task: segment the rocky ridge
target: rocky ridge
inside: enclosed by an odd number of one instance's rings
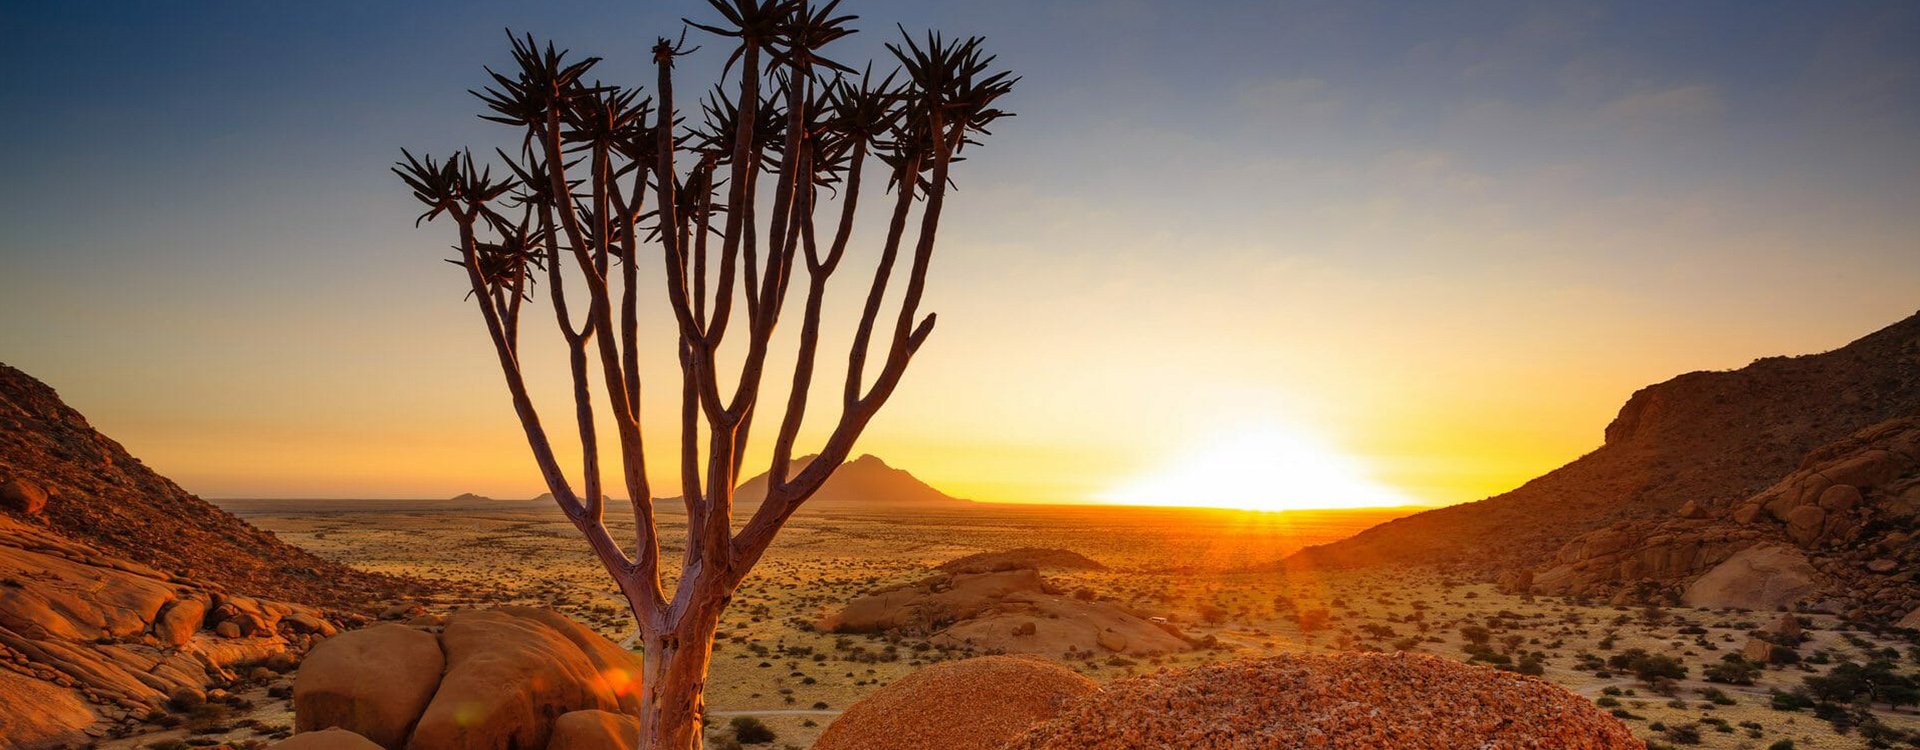
[[[1035,654],[1056,658],[1073,654],[1104,653],[1147,655],[1186,651],[1196,646],[1170,624],[1150,621],[1141,615],[1096,598],[1091,591],[1070,595],[1051,584],[1031,567],[972,573],[934,572],[918,580],[875,590],[852,600],[842,610],[823,617],[817,626],[829,632],[887,632],[923,637],[936,646],[989,654]]]
[[[1804,606],[1862,620],[1896,621],[1920,610],[1920,545],[1913,544],[1920,521],[1920,417],[1903,417],[1883,422],[1809,453],[1790,474],[1750,497],[1728,501],[1710,499],[1687,503],[1669,517],[1617,523],[1573,538],[1546,566],[1506,581],[1510,589],[1523,582],[1538,592],[1677,602],[1692,606],[1773,609]]]
[[[1346,540],[1301,551],[1288,560],[1289,567],[1352,566],[1392,563],[1434,563],[1459,566],[1488,574],[1534,568],[1556,560],[1560,550],[1576,537],[1610,526],[1637,535],[1633,522],[1665,522],[1692,504],[1695,509],[1733,506],[1780,482],[1814,450],[1886,420],[1920,414],[1920,315],[1913,316],[1828,353],[1766,358],[1734,371],[1689,373],[1635,392],[1606,430],[1604,443],[1597,449],[1510,492],[1483,500],[1429,511],[1386,523]],[[1731,551],[1745,544],[1737,539],[1707,543]],[[1802,528],[1810,528],[1811,510],[1803,512]]]

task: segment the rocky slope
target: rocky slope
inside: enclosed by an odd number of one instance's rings
[[[131,729],[152,710],[202,699],[209,688],[232,683],[239,667],[279,660],[286,664],[316,638],[333,633],[337,625],[318,609],[230,593],[114,556],[0,515],[0,746],[15,748],[63,747],[86,742],[92,737]]]
[[[83,746],[99,736],[129,732],[155,711],[199,702],[216,689],[234,684],[246,667],[270,663],[285,669],[314,640],[358,616],[332,608],[356,609],[415,588],[413,583],[358,572],[299,550],[182,490],[94,430],[50,388],[13,368],[0,364],[0,748]]]
[[[64,404],[53,389],[9,365],[0,364],[0,512],[115,556],[174,575],[241,594],[321,606],[357,606],[385,597],[404,582],[360,572],[305,552],[192,495],[135,459],[119,444],[96,431],[79,412]]]
[[[1680,602],[1691,606],[1772,609],[1806,606],[1864,620],[1894,621],[1920,610],[1920,545],[1912,544],[1920,517],[1920,416],[1883,422],[1809,453],[1799,467],[1766,489],[1736,501],[1689,502],[1669,517],[1617,523],[1572,539],[1541,569],[1507,581],[1510,588],[1525,584],[1540,592]]]
[[[1304,550],[1287,561],[1295,566],[1349,566],[1388,563],[1456,563],[1487,572],[1533,567],[1549,560],[1571,539],[1611,524],[1671,518],[1690,502],[1699,507],[1727,507],[1756,494],[1792,472],[1809,452],[1887,419],[1920,414],[1920,317],[1916,315],[1831,352],[1807,356],[1766,358],[1734,371],[1689,373],[1636,392],[1606,429],[1602,447],[1511,492],[1480,501],[1425,512],[1387,523],[1340,542]]]

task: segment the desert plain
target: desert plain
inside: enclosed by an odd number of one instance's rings
[[[971,554],[1021,548],[1069,549],[1103,564],[1104,570],[1044,570],[1049,585],[1164,620],[1203,648],[1152,657],[1094,652],[1051,656],[1100,683],[1163,669],[1285,653],[1349,651],[1414,651],[1532,672],[1601,705],[1655,747],[1836,749],[1874,746],[1860,728],[1800,710],[1776,709],[1774,694],[1791,692],[1840,663],[1891,660],[1909,674],[1920,655],[1908,631],[1862,629],[1825,614],[1797,614],[1806,631],[1798,663],[1766,667],[1744,684],[1710,681],[1706,671],[1750,642],[1750,633],[1777,626],[1782,613],[1644,606],[1505,593],[1470,574],[1428,566],[1312,571],[1278,569],[1277,561],[1303,547],[1333,541],[1411,511],[1394,509],[1284,512],[975,503],[951,508],[871,509],[830,507],[799,513],[739,592],[722,622],[706,697],[710,746],[731,747],[736,717],[753,717],[773,731],[772,741],[747,747],[808,748],[846,707],[925,665],[975,654],[913,636],[824,632],[821,619],[863,593],[925,576],[935,565]],[[432,599],[394,604],[434,612],[501,603],[551,606],[619,642],[634,629],[622,601],[559,511],[531,502],[228,500],[220,505],[293,544],[361,569],[439,581]],[[259,742],[291,730],[290,675],[263,676],[240,693],[254,707],[247,712],[105,743],[111,749]],[[1679,679],[1642,680],[1630,668],[1606,664],[1635,650],[1670,656],[1686,669]],[[1920,732],[1920,712],[1881,703],[1863,708],[1886,727]],[[661,518],[665,538],[681,538],[681,517],[666,511]],[[632,529],[610,519],[617,539]]]

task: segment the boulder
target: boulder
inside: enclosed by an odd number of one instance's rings
[[[1863,496],[1859,488],[1849,484],[1836,484],[1823,491],[1819,498],[1818,503],[1821,508],[1830,512],[1845,512],[1861,505],[1863,501]]]
[[[938,664],[918,670],[853,704],[824,731],[812,750],[995,750],[1040,722],[1053,717],[1077,700],[1100,689],[1093,681],[1052,661],[1032,656],[988,656]]]
[[[1749,548],[1735,554],[1692,583],[1681,596],[1685,606],[1705,608],[1732,608],[1767,611],[1787,608],[1821,591],[1820,576],[1800,550],[1780,545],[1769,545]]]
[[[307,657],[296,677],[293,688],[296,731],[304,732],[333,727],[345,728],[388,750],[403,748],[415,723],[427,707],[441,681],[444,662],[440,644],[434,635],[396,624],[384,624],[342,634],[320,642]]]
[[[1815,505],[1804,505],[1791,509],[1786,516],[1786,533],[1789,539],[1802,546],[1810,546],[1820,538],[1828,512]]]
[[[545,747],[553,730],[554,719],[567,712],[594,709],[638,715],[640,666],[631,654],[582,626],[552,611],[525,607],[501,607],[496,609],[460,612],[449,616],[439,639],[446,656],[446,671],[412,734],[408,750],[512,750]]]
[[[269,750],[379,750],[381,746],[366,738],[352,732],[341,729],[326,729],[317,731],[304,732],[270,746]]]
[[[185,645],[202,626],[207,610],[207,600],[190,597],[175,600],[163,609],[153,623],[152,630],[154,637],[161,643],[176,647]]]
[[[1758,638],[1749,638],[1742,650],[1741,657],[1748,661],[1761,664],[1768,664],[1773,662],[1775,653],[1780,647],[1768,641]]]
[[[1504,570],[1496,580],[1496,589],[1503,593],[1519,595],[1531,594],[1534,587],[1534,572],[1529,569]]]
[[[1896,623],[1896,627],[1909,629],[1920,630],[1920,608],[1916,608],[1909,612]]]
[[[556,719],[546,750],[637,750],[640,725],[638,718],[630,715],[597,710],[583,710],[565,713]]]
[[[48,494],[46,490],[21,478],[15,477],[0,482],[0,508],[31,515],[39,514],[44,510],[48,499]]]
[[[1783,613],[1776,621],[1762,628],[1762,632],[1777,636],[1785,640],[1798,641],[1803,634],[1803,630],[1797,617],[1791,613]]]
[[[524,606],[455,612],[436,633],[393,622],[350,631],[321,642],[300,669],[294,685],[295,724],[301,731],[336,726],[357,732],[384,748],[416,750],[545,748],[550,741],[558,716],[590,709],[637,716],[640,666],[633,655],[559,613]]]
[[[338,632],[337,628],[323,617],[310,612],[295,611],[282,618],[281,622],[294,632],[306,634],[316,634],[325,637],[330,637]]]

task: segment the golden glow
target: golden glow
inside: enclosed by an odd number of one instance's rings
[[[1390,507],[1410,504],[1410,499],[1372,479],[1359,461],[1300,431],[1273,427],[1265,427],[1233,436],[1187,456],[1169,466],[1099,496],[1102,501],[1118,504],[1229,508],[1266,511]]]

